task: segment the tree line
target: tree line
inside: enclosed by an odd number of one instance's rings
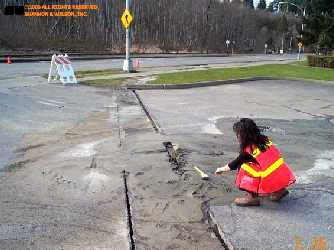
[[[236,0],[231,2],[214,0],[132,0],[131,14],[135,17],[131,28],[132,34],[133,50],[139,52],[231,52],[232,48],[236,52],[263,52],[266,43],[271,51],[281,49],[283,39],[285,49],[291,49],[296,48],[297,38],[300,32],[301,18],[288,13],[283,17],[267,8],[254,9]],[[0,13],[0,47],[12,49],[21,48],[30,48],[43,50],[64,48],[70,50],[109,50],[114,53],[124,53],[125,31],[121,24],[120,17],[125,8],[125,0],[93,0],[88,2],[98,4],[99,11],[90,11],[88,17],[40,17],[6,16]],[[1,9],[8,5],[25,4],[25,0],[2,0],[0,4]],[[71,2],[73,0],[53,0],[52,4]],[[77,0],[76,2],[84,4],[87,0]],[[229,45],[226,44],[226,39],[230,41]]]

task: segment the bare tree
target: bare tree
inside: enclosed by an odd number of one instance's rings
[[[278,33],[282,33],[281,26],[276,24],[280,18],[269,12],[251,9],[236,1],[231,2],[212,0],[133,0],[131,11],[134,17],[132,28],[133,50],[152,52],[180,52],[184,51],[209,52],[226,52],[226,46],[225,42],[227,39],[231,41],[235,50],[242,52],[247,51],[262,51],[265,41],[271,38],[275,43]],[[120,21],[120,17],[125,8],[125,0],[92,0],[91,2],[98,6],[98,11],[88,11],[88,17],[39,17],[5,16],[0,13],[0,46],[13,49],[20,48],[46,49],[89,50],[109,50],[114,53],[124,53],[125,30]],[[1,0],[0,8],[10,5],[24,4],[25,0]],[[293,27],[298,20],[288,17],[289,26]],[[69,2],[73,0],[54,0],[53,4]],[[85,0],[78,0],[79,3],[85,3]]]

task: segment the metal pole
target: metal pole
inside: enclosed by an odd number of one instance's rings
[[[209,0],[207,8],[206,16],[207,22],[206,37],[206,47],[207,45],[206,51],[207,55],[209,52],[209,36],[210,32],[211,28],[210,30],[211,27],[209,23],[209,13],[211,6],[211,0]]]
[[[130,48],[130,39],[129,41],[130,35],[130,26],[127,30],[126,28],[126,60],[129,60],[130,58],[129,50]],[[126,0],[126,9],[129,9],[129,0]]]
[[[126,57],[123,66],[123,70],[127,71],[128,73],[132,72],[132,64],[130,52],[131,44],[131,26],[126,29]],[[130,0],[126,0],[126,9],[128,9],[129,11],[130,5]]]
[[[301,48],[302,47],[299,47],[298,56],[298,60],[300,60]]]
[[[303,24],[306,14],[306,7],[304,7],[303,14],[303,18],[302,27],[301,26],[302,30],[301,38],[303,43],[304,43],[303,38],[304,26],[304,22]],[[303,53],[305,53],[304,48],[306,47],[304,46],[302,47]]]

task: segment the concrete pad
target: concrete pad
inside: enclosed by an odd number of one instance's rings
[[[294,249],[299,244],[301,239],[306,247],[300,249],[309,249],[312,243],[320,247],[321,242],[312,242],[320,236],[325,242],[328,248],[314,248],[317,249],[334,249],[334,219],[331,212],[333,207],[334,197],[332,193],[327,193],[323,191],[314,191],[306,189],[296,189],[291,191],[290,195],[279,203],[262,200],[261,207],[239,207],[234,205],[214,206],[210,207],[210,215],[213,221],[218,226],[220,234],[227,245],[230,249]]]

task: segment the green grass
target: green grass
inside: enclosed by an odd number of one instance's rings
[[[102,87],[117,87],[121,85],[123,83],[124,79],[98,79],[94,80],[88,80],[80,82],[80,84],[91,86]]]
[[[306,60],[299,60],[301,61],[297,61],[292,64],[295,65],[299,65],[304,66],[308,66],[308,61]]]
[[[207,81],[222,80],[238,79],[243,78],[258,77],[263,76],[285,78],[283,77],[292,78],[297,78],[317,80],[334,81],[334,69],[318,68],[305,66],[305,63],[301,63],[299,64],[275,64],[255,66],[248,67],[230,68],[212,69],[206,70],[188,71],[184,72],[160,74],[157,79],[150,82],[150,83],[155,84],[169,84],[190,83]]]
[[[92,77],[95,76],[109,76],[115,74],[120,74],[125,72],[119,69],[107,69],[105,70],[89,70],[75,71],[75,74],[76,78]],[[42,77],[44,77],[46,79],[48,78],[48,74],[43,74]]]
[[[124,71],[116,69],[107,69],[105,70],[92,70],[76,71],[75,73],[78,78],[88,77],[95,76],[106,76],[114,74],[119,74],[124,73]]]

